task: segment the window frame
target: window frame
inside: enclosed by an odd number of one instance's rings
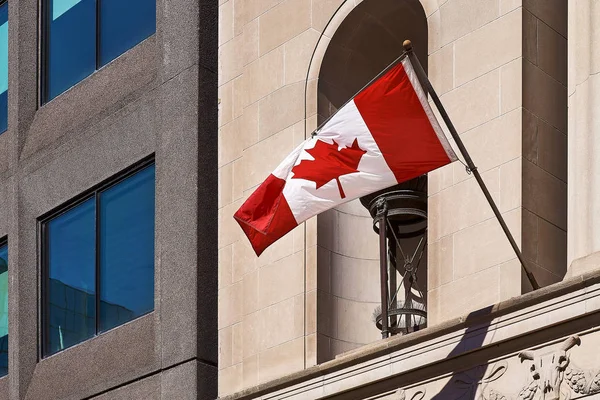
[[[48,90],[49,56],[49,41],[50,25],[49,21],[50,15],[50,7],[48,2],[53,0],[38,0],[38,46],[38,88],[37,92],[38,100],[38,108],[42,107],[53,100],[96,73],[101,69],[111,64],[116,58],[103,65],[100,64],[100,46],[101,42],[100,29],[101,18],[100,11],[100,4],[102,0],[95,0],[95,21],[96,25],[95,32],[95,68],[93,72],[74,85],[66,89],[51,99],[48,99]],[[0,5],[5,2],[10,0],[0,0]],[[143,42],[146,38],[135,45],[132,48]],[[150,37],[156,34],[156,26],[155,31]],[[128,50],[120,54],[125,54]]]
[[[8,235],[4,235],[6,236],[0,236],[0,248],[6,246],[8,251],[9,240],[8,239]],[[0,380],[4,378],[8,377],[9,373],[8,367],[7,369],[7,373],[4,375],[0,375]],[[7,272],[10,273],[10,267],[8,264],[9,260],[8,259],[6,260],[7,264]],[[10,303],[10,298],[8,300]],[[9,325],[9,330],[10,328],[10,323]],[[9,348],[9,353],[10,351],[10,346]],[[10,333],[9,336],[10,338]]]
[[[104,191],[119,184],[146,168],[156,164],[154,154],[148,156],[62,204],[37,219],[38,230],[38,256],[40,284],[38,296],[39,300],[38,337],[38,360],[53,356],[80,344],[116,329],[121,325],[103,331],[99,330],[100,322],[100,271],[101,267],[100,262],[100,194]],[[51,354],[47,354],[48,342],[50,336],[49,311],[49,259],[48,222],[70,211],[90,199],[95,199],[95,271],[95,335],[76,344]],[[153,309],[132,319],[131,322],[155,311],[155,306]],[[156,299],[156,284],[154,290],[154,299]],[[156,178],[154,183],[156,189]],[[156,211],[154,217],[156,222]]]
[[[0,135],[7,132],[9,130],[8,123],[8,111],[9,107],[8,100],[8,95],[7,98],[7,124],[6,129],[2,131],[0,129]],[[0,7],[1,7],[7,4],[9,0],[0,0]],[[8,16],[7,17],[7,21],[9,25],[9,30],[10,28],[10,16],[9,9],[7,9]],[[10,33],[9,31],[8,37],[8,41],[9,41],[8,45],[10,45]],[[7,69],[8,71],[9,64],[9,60],[7,57]],[[8,93],[9,89],[7,86],[7,91]],[[0,238],[0,246],[2,242]],[[9,78],[9,84],[10,82],[10,76]]]

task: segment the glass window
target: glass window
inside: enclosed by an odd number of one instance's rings
[[[156,29],[156,2],[153,0],[100,0],[100,37],[99,66],[105,65],[153,34]]]
[[[100,314],[100,331],[105,331],[146,313],[154,309],[154,168],[147,168],[117,185],[108,189],[100,194],[100,275],[101,279]]]
[[[156,1],[150,0],[45,0],[46,7],[45,68],[45,102],[50,100],[79,82],[126,51],[153,34],[156,29]]]
[[[47,240],[48,296],[48,335],[47,352],[51,354],[87,339],[95,335],[95,294],[96,290],[95,275],[95,202],[92,198],[51,220],[46,227]]]
[[[43,222],[45,288],[45,336],[44,355],[50,355],[152,311],[154,307],[154,237],[155,171],[153,163],[117,182],[107,184],[93,192],[88,199]]]
[[[8,372],[8,247],[6,242],[0,242],[0,376],[5,376]]]
[[[8,3],[6,2],[0,4],[0,134],[7,130],[8,122]]]
[[[47,95],[49,100],[71,87],[92,73],[96,68],[96,9],[95,0],[50,0],[48,20],[47,53]]]

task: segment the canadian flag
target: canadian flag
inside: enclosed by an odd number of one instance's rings
[[[347,103],[323,126],[318,130],[318,135],[303,142],[275,169],[238,210],[234,216],[249,239],[254,250],[258,256],[270,245],[307,219],[343,203],[416,177],[456,160],[456,156],[435,117],[408,57],[401,61]]]

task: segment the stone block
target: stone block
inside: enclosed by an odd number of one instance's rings
[[[522,90],[522,58],[518,58],[501,67],[500,77],[501,81],[501,108],[500,113],[504,114],[522,106],[522,97],[523,99]]]
[[[311,24],[312,28],[319,32],[323,32],[325,28],[340,6],[345,3],[350,3],[344,0],[311,0],[312,4],[311,13],[312,11]]]
[[[243,388],[243,370],[242,363],[240,363],[219,371],[218,387],[219,385],[219,396],[223,396],[229,394],[235,393]]]
[[[227,204],[231,203],[233,199],[232,193],[233,187],[233,163],[225,165],[219,169],[219,180],[218,203],[218,207],[220,208]]]
[[[94,400],[127,400],[134,399],[157,400],[161,400],[161,396],[160,389],[161,379],[160,375],[153,375],[153,376],[136,381],[127,385],[108,392],[99,396],[95,396],[90,399]]]
[[[437,241],[431,242],[428,245],[427,252],[427,285],[430,290],[453,281],[454,267],[454,235],[449,235]]]
[[[441,95],[453,89],[454,87],[454,44],[449,44],[434,52],[429,55],[428,64],[428,76],[438,95]]]
[[[527,209],[566,231],[567,215],[567,210],[566,206],[567,198],[567,187],[566,183],[560,180],[529,161],[523,160],[523,207]]]
[[[453,185],[454,175],[454,165],[450,164],[449,165],[442,167],[428,173],[428,193],[430,196],[448,188]]]
[[[261,56],[266,53],[281,45],[308,29],[311,24],[311,0],[285,0],[266,12],[259,17],[259,53]]]
[[[309,29],[285,43],[284,47],[285,49],[285,85],[286,85],[306,80],[308,71],[309,63],[313,54],[317,42],[320,36],[319,32],[313,29]]]
[[[565,275],[567,271],[567,232],[550,223],[542,218],[539,218],[538,225],[538,264],[543,268],[562,279]]]
[[[442,102],[459,133],[464,132],[480,125],[498,116],[500,108],[499,79],[499,70],[495,70],[471,81],[441,96]]]
[[[500,0],[500,15],[503,15],[508,13],[522,6],[522,0]]]
[[[566,87],[528,61],[524,59],[523,68],[523,106],[534,114],[562,132],[566,132],[567,128],[567,94]]]
[[[442,4],[439,9],[441,14],[441,45],[443,46],[487,24],[495,19],[499,17],[499,0],[482,0],[474,2],[470,0],[449,0]]]
[[[507,162],[515,159],[521,156],[522,146],[522,114],[520,109],[502,115],[471,130],[461,135],[461,137],[475,164],[478,168],[480,172],[485,172],[497,167]],[[458,183],[471,177],[471,175],[467,174],[464,166],[460,163],[452,164],[454,176],[454,183]]]
[[[247,240],[238,224],[233,217],[234,214],[242,204],[241,200],[230,204],[218,210],[218,224],[219,228],[218,239],[218,248],[220,249],[233,243],[239,240]]]
[[[248,24],[257,20],[259,16],[272,8],[281,2],[281,0],[234,0],[234,21],[236,32],[237,33]]]
[[[233,8],[234,0],[229,0],[219,6],[219,46],[228,41],[232,39],[234,35],[233,12]]]
[[[218,366],[219,370],[221,370],[230,367],[232,364],[232,355],[233,345],[232,326],[228,326],[219,330],[218,335]]]
[[[218,257],[219,279],[219,289],[228,286],[232,284],[232,247],[234,247],[230,245],[219,249]]]
[[[522,294],[522,290],[521,285],[523,272],[520,262],[516,257],[504,263],[499,266],[499,301],[503,301]]]
[[[243,311],[244,315],[251,314],[259,310],[258,301],[259,292],[258,273],[258,269],[255,270],[245,275],[243,281],[242,285],[243,295]]]
[[[429,210],[429,241],[435,241],[442,237],[474,225],[492,217],[493,213],[479,186],[473,177],[453,186],[448,189],[430,197],[428,206]],[[482,173],[482,177],[494,199],[497,201],[499,194],[499,168]]]
[[[263,182],[266,178],[294,148],[293,128],[288,128],[257,143],[244,151],[242,161],[242,166],[245,175],[244,184],[244,191],[252,188]]]
[[[372,217],[359,217],[354,215],[338,212],[337,219],[337,224],[333,229],[334,235],[337,239],[337,244],[333,246],[333,251],[346,256],[366,260],[379,260],[379,247],[377,235],[372,232]],[[356,232],[365,232],[365,235],[357,235]]]
[[[455,85],[459,86],[522,56],[522,14],[520,10],[516,10],[505,15],[457,40],[454,45],[455,53]]]
[[[564,182],[567,182],[567,136],[561,132],[544,122],[538,119],[538,160],[537,165],[558,178]]]
[[[543,22],[538,22],[538,66],[549,75],[565,86],[567,85],[567,39]]]
[[[499,298],[499,267],[495,266],[482,270],[479,272],[454,281],[446,285],[440,286],[440,290],[438,303],[440,307],[436,318],[430,321],[432,325],[448,320],[491,305],[497,303]]]
[[[218,82],[219,86],[232,80],[241,74],[244,60],[243,56],[244,52],[243,53],[244,44],[242,35],[239,35],[230,40],[219,47],[218,54],[219,63],[218,64]]]
[[[523,36],[522,40],[523,46],[523,57],[529,61],[534,65],[538,66],[538,19],[527,10],[523,9],[522,13],[523,23]]]
[[[508,261],[514,257],[514,253],[509,242],[496,219],[490,218],[484,222],[464,229],[454,235],[454,275],[455,279],[472,276],[481,271]],[[519,244],[521,236],[521,210],[518,209],[503,215],[515,239]]]
[[[262,308],[266,307],[302,293],[304,289],[304,261],[302,252],[298,252],[266,266],[260,268],[259,273],[259,307]]]
[[[499,174],[500,178],[500,182],[499,201],[498,206],[501,212],[506,212],[522,206],[522,158],[519,157],[508,162],[500,166]]]
[[[379,339],[381,334],[373,322],[373,315],[375,308],[381,304],[378,302],[365,302],[355,301],[339,297],[334,297],[333,309],[335,321],[337,326],[334,338],[347,343],[358,344],[365,344],[373,342]]]
[[[371,260],[349,257],[336,253],[331,253],[331,286],[332,293],[336,296],[351,300],[362,302],[376,302],[380,299],[379,282],[379,259],[375,259]]]
[[[244,68],[245,89],[247,93],[249,103],[253,103],[260,99],[277,90],[284,85],[284,47],[279,47],[268,53],[263,55],[258,59]]]
[[[305,315],[304,300],[304,294],[300,294],[293,297],[288,298],[278,303],[261,310],[258,313],[259,343],[259,352],[278,346],[282,344],[301,337],[304,335],[304,319]]]
[[[223,167],[224,165],[228,164],[241,157],[243,149],[243,144],[239,137],[236,122],[232,121],[220,128],[219,137],[219,167]]]
[[[523,7],[560,34],[564,37],[567,37],[567,18],[565,17],[567,14],[568,2],[563,0],[523,0]]]
[[[241,283],[236,283],[219,290],[218,301],[219,319],[218,324],[220,329],[230,326],[241,321],[243,316],[242,300],[243,298],[243,289]]]
[[[299,82],[294,84],[285,86],[277,91],[270,94],[259,102],[259,138],[262,139],[266,138],[289,127],[302,120],[304,116],[305,92],[304,90],[305,86],[303,82]]]
[[[258,385],[259,382],[258,377],[259,370],[258,365],[258,354],[249,357],[244,359],[242,363],[243,367],[243,386],[246,388]]]
[[[266,350],[258,354],[259,376],[260,383],[269,381],[279,377],[287,375],[302,369],[304,365],[304,337],[302,337]]]

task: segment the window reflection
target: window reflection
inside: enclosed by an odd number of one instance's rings
[[[45,78],[45,102],[50,100],[79,82],[99,68],[105,65],[153,34],[156,29],[156,2],[152,0],[45,0],[46,10],[45,14],[46,34],[44,38]]]
[[[151,311],[154,306],[154,192],[154,166],[151,166],[102,193],[100,197],[101,216],[100,251],[101,299],[100,310],[100,330],[104,331]]]
[[[59,214],[43,224],[44,246],[44,269],[47,276],[45,283],[45,329],[46,333],[44,355],[50,355],[152,311],[154,307],[154,294],[155,168],[152,164],[116,183],[93,193],[89,199]]]
[[[8,3],[4,2],[0,7],[0,134],[7,130],[8,120]]]
[[[92,337],[95,333],[95,203],[92,198],[50,221],[47,226],[48,276],[48,342],[47,353],[52,354]]]
[[[0,244],[0,376],[5,376],[8,372],[8,246],[5,244]]]
[[[154,0],[100,0],[100,39],[99,66],[105,65],[153,34],[156,29],[156,4]]]
[[[47,100],[50,100],[91,74],[96,68],[96,0],[67,1],[63,0],[50,0],[50,9],[48,25],[47,62]]]

